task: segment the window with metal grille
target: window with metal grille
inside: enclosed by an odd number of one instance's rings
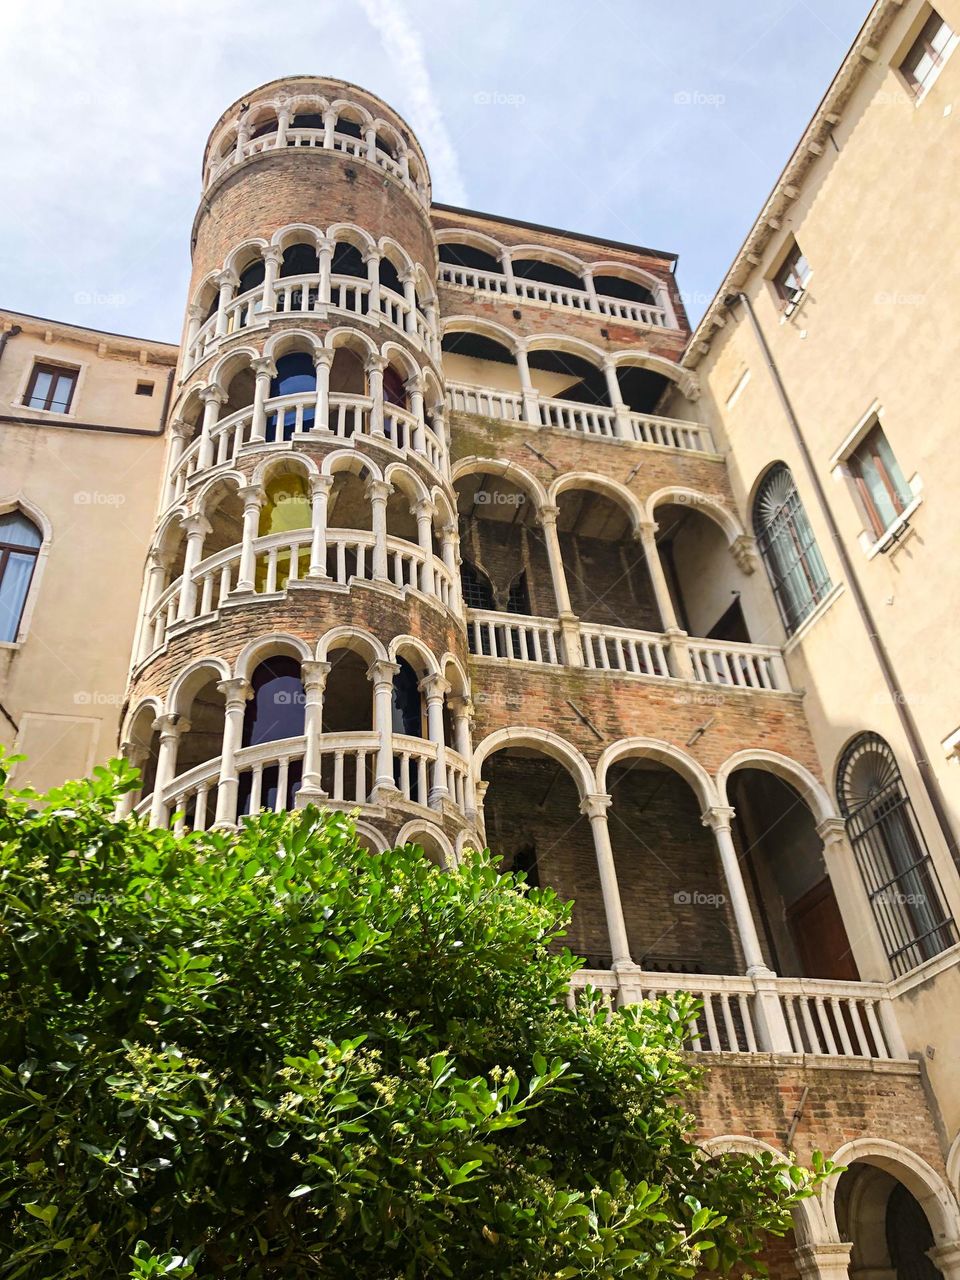
[[[463,600],[467,608],[486,610],[493,610],[495,606],[491,584],[486,575],[471,562],[465,559],[461,563],[461,580]]]
[[[855,737],[843,754],[837,772],[837,797],[847,832],[886,952],[895,976],[905,973],[957,943],[956,925],[948,913],[939,881],[892,751],[884,739],[871,731]]]
[[[799,246],[795,242],[773,278],[774,287],[782,302],[785,311],[788,315],[796,308],[803,296],[811,273],[809,265]]]
[[[786,630],[791,635],[831,589],[831,582],[791,474],[787,465],[778,462],[766,475],[756,495],[753,511],[754,531]]]
[[[522,571],[511,583],[506,604],[506,612],[515,614],[530,615],[530,602],[526,571]]]

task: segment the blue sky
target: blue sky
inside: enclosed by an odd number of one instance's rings
[[[426,149],[436,200],[677,252],[680,284],[693,319],[699,316],[868,11],[868,0],[549,0],[291,0],[268,6],[261,0],[37,0],[5,8],[0,63],[5,102],[0,125],[5,180],[0,216],[4,261],[0,304],[13,309],[151,338],[179,340],[189,268],[189,232],[199,195],[200,159],[207,132],[226,105],[258,84],[285,74],[319,73],[352,80],[379,94],[409,120]]]

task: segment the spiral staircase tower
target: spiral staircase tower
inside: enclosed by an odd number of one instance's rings
[[[212,130],[204,157],[202,198],[192,232],[192,276],[164,478],[146,576],[129,695],[128,754],[146,770],[137,807],[158,823],[232,826],[244,813],[316,801],[360,810],[360,831],[373,845],[414,838],[442,863],[475,834],[476,807],[469,778],[470,705],[436,293],[437,253],[430,217],[430,180],[422,149],[404,120],[372,94],[339,80],[303,77],[270,82],[227,109]]]

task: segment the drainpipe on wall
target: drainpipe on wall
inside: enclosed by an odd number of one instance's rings
[[[939,827],[955,866],[960,872],[960,852],[939,783],[927,758],[917,726],[863,591],[852,560],[844,543],[795,411],[749,298],[742,292],[728,295],[723,301],[730,310],[738,301],[743,303],[763,357],[814,489],[857,609],[907,739],[915,765]]]
[[[7,330],[0,332],[0,358],[1,360],[6,345],[9,338],[19,335],[22,331],[21,325],[13,325]]]

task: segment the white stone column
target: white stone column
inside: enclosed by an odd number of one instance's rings
[[[237,581],[233,589],[233,594],[242,594],[253,593],[255,586],[255,541],[258,536],[260,513],[265,497],[265,492],[261,486],[248,485],[238,490],[243,502],[243,515],[241,553]]]
[[[251,366],[255,373],[255,388],[250,443],[258,443],[266,440],[266,404],[269,397],[271,380],[276,376],[277,371],[274,362],[268,357],[259,357],[251,362]],[[282,432],[278,431],[276,435],[281,436]]]
[[[800,1245],[791,1252],[802,1280],[849,1280],[849,1266],[852,1247],[851,1243],[826,1242]]]
[[[197,469],[201,471],[208,468],[212,465],[214,455],[213,442],[213,431],[219,419],[220,409],[227,399],[226,393],[216,386],[211,385],[203,388],[199,394],[200,398],[204,405],[204,411],[201,430]]]
[[[275,147],[280,148],[285,147],[287,143],[287,134],[292,114],[289,107],[280,107],[278,110],[278,123]]]
[[[399,154],[398,161],[400,165],[402,178],[405,183],[410,183],[409,159],[410,153],[407,149],[402,149]]]
[[[249,124],[245,121],[241,121],[238,128],[235,150],[235,161],[238,162],[244,158],[244,148],[249,140],[250,132]]]
[[[362,260],[366,266],[369,285],[369,311],[379,320],[382,314],[381,305],[379,273],[380,255],[377,250],[366,250],[362,256]]]
[[[953,1240],[927,1250],[927,1256],[942,1274],[945,1280],[960,1280],[960,1240]]]
[[[218,338],[226,337],[228,320],[227,315],[227,308],[234,295],[234,291],[239,283],[239,278],[234,271],[224,271],[215,276],[214,281],[219,289],[218,305],[215,326],[215,333]]]
[[[773,975],[763,957],[758,935],[732,834],[732,819],[735,811],[729,807],[717,806],[704,811],[701,817],[702,823],[713,831],[719,854],[724,877],[735,919],[748,975],[760,974],[766,976]]]
[[[374,783],[374,793],[392,793],[397,790],[393,774],[393,681],[400,668],[397,663],[380,660],[371,664],[367,674],[373,685],[374,695],[374,727],[378,737],[378,746],[376,775]]]
[[[323,113],[324,128],[323,147],[331,150],[334,146],[334,136],[337,119],[337,113],[335,109],[329,108]]]
[[[504,249],[500,256],[501,265],[506,284],[506,293],[515,297],[517,294],[516,284],[510,252],[508,249]]]
[[[523,404],[523,420],[540,426],[541,420],[538,399],[538,395],[532,383],[529,367],[526,346],[518,342],[515,354],[520,381]]]
[[[150,549],[147,559],[148,567],[144,606],[139,637],[137,664],[143,663],[153,650],[154,627],[151,615],[157,603],[167,586],[171,560],[169,554],[156,549]]]
[[[327,793],[323,790],[321,772],[322,721],[325,686],[331,667],[330,662],[308,661],[301,664],[301,678],[304,686],[305,704],[305,751],[301,786],[296,796],[296,807],[301,808],[308,804],[319,804],[328,798]]]
[[[165,714],[155,720],[151,727],[160,734],[155,780],[150,809],[149,822],[152,827],[166,826],[169,820],[170,812],[169,806],[164,800],[164,792],[176,776],[177,755],[181,736],[190,730],[190,722],[181,716]]]
[[[365,487],[365,494],[371,504],[371,524],[374,537],[373,560],[373,578],[382,581],[388,580],[387,530],[386,509],[387,501],[394,487],[384,481],[370,480]]]
[[[319,266],[319,292],[318,305],[328,307],[332,300],[331,283],[332,262],[335,246],[335,242],[325,237],[318,239],[317,250]]]
[[[444,735],[443,714],[444,697],[451,689],[450,685],[441,675],[430,675],[419,682],[418,687],[426,699],[428,739],[436,746],[436,752],[428,801],[431,808],[440,808],[444,799],[448,798],[446,751]]]
[[[335,352],[327,348],[322,348],[314,352],[316,387],[316,397],[314,415],[314,430],[324,432],[328,431],[329,417],[329,394],[330,374]]]
[[[261,307],[261,312],[272,313],[276,310],[276,299],[275,288],[280,268],[282,264],[283,250],[277,245],[269,245],[263,251],[263,258],[265,266],[265,272],[263,285],[264,295]]]
[[[171,423],[170,441],[167,464],[163,504],[165,508],[175,501],[177,494],[177,487],[175,479],[175,473],[185,450],[187,442],[193,433],[191,425],[178,418]]]
[[[246,680],[235,678],[217,683],[217,690],[224,695],[225,708],[220,770],[218,782],[214,826],[219,829],[233,829],[237,820],[238,794],[239,780],[236,765],[236,753],[241,748],[244,716],[246,704],[252,694],[252,688]]]
[[[441,557],[450,579],[451,587],[450,607],[458,616],[463,617],[462,586],[460,576],[459,533],[456,524],[446,524],[441,531]]]
[[[436,511],[435,503],[428,499],[420,499],[411,509],[411,514],[415,515],[417,523],[418,544],[423,553],[423,561],[421,575],[420,588],[424,593],[435,596],[437,595],[434,567],[433,538],[433,521]]]
[[[823,843],[824,861],[861,979],[865,981],[889,981],[891,974],[889,961],[879,936],[875,919],[858,871],[855,858],[848,839],[845,824],[841,818],[830,818],[817,823],[816,830]]]
[[[126,740],[120,743],[119,751],[122,758],[129,764],[141,771],[141,778],[144,763],[148,755],[148,748],[141,744],[130,740]],[[114,809],[113,817],[115,821],[121,821],[130,815],[134,807],[140,788],[125,791],[120,796]]]
[[[384,424],[383,371],[387,362],[381,355],[369,355],[365,361],[364,368],[367,375],[368,387],[368,393],[372,401],[371,416],[371,435],[381,437],[385,435]]]
[[[588,309],[594,312],[599,312],[599,307],[597,293],[592,268],[588,266],[582,268],[581,275],[584,289],[588,296]]]
[[[446,406],[442,400],[430,406],[429,413],[432,431],[439,443],[441,450],[440,469],[443,475],[449,478],[450,474],[450,463],[449,430],[446,418]]]
[[[635,535],[641,545],[660,617],[662,629],[667,632],[679,630],[679,624],[660,556],[656,538],[657,524],[643,522]]]
[[[582,799],[579,811],[590,819],[612,958],[612,968],[616,971],[619,967],[632,966],[626,929],[607,819],[607,811],[613,799],[606,794],[589,794]]]
[[[604,362],[604,372],[607,385],[608,397],[615,414],[615,420],[614,424],[617,437],[624,439],[632,438],[629,417],[629,410],[624,401],[620,387],[615,363],[607,358]]]
[[[377,158],[376,153],[376,128],[372,125],[367,125],[364,132],[364,136],[366,147],[366,159],[375,163]]]
[[[474,714],[474,707],[471,697],[464,695],[458,695],[448,699],[448,705],[452,713],[455,749],[465,762],[467,766],[464,785],[465,791],[465,815],[470,823],[475,823],[477,814],[477,802],[472,765],[471,721]]]
[[[557,525],[558,507],[554,505],[545,505],[537,511],[537,520],[543,531],[544,541],[548,557],[560,625],[565,665],[572,667],[582,667],[583,661],[579,625],[579,621],[572,609],[560,545]]]
[[[188,321],[185,345],[188,358],[191,362],[196,362],[196,354],[192,351],[204,319],[204,310],[198,302],[188,305],[187,312]]]
[[[412,272],[408,271],[399,277],[403,287],[406,306],[404,325],[405,331],[409,334],[416,335],[417,328],[416,321],[417,311],[416,298],[415,277]]]
[[[311,478],[311,519],[312,535],[310,561],[308,577],[327,579],[327,527],[329,494],[334,482],[334,476],[322,475]]]
[[[422,456],[425,452],[424,425],[425,427],[423,384],[421,374],[415,374],[405,381],[404,386],[408,399],[409,410],[415,420],[413,432],[413,449]]]
[[[203,515],[196,514],[182,518],[180,523],[186,534],[186,546],[177,613],[178,621],[190,620],[195,616],[197,600],[197,585],[192,575],[203,556],[204,539],[212,530],[210,523]]]

